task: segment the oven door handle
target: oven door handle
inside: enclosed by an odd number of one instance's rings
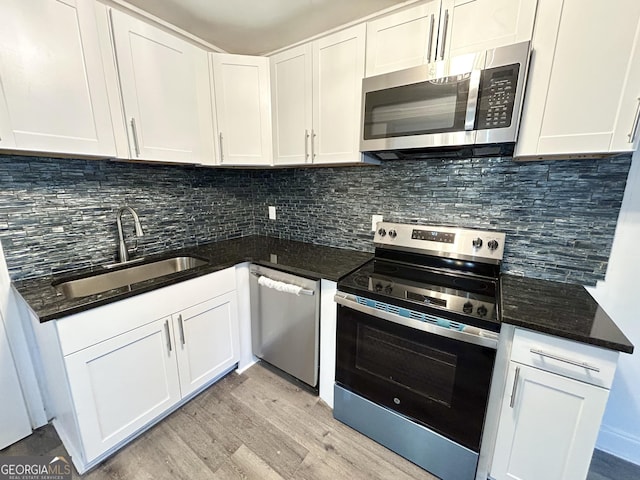
[[[497,349],[498,341],[498,334],[490,331],[475,327],[467,327],[469,330],[454,330],[429,323],[371,307],[358,303],[355,296],[341,292],[337,292],[333,299],[336,303],[351,309],[379,318],[393,322],[400,325],[456,340],[493,349]]]

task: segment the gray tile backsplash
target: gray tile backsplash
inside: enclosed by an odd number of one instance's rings
[[[243,236],[254,232],[251,177],[244,171],[203,169],[195,167],[150,165],[102,161],[57,159],[11,156],[0,156],[0,235],[12,278],[26,278],[115,260],[117,251],[116,212],[120,206],[129,205],[138,211],[145,236],[140,239],[138,255],[160,252],[167,249],[195,245],[202,242]],[[133,234],[132,217],[126,212],[122,217],[126,235]]]
[[[0,155],[0,236],[12,277],[24,278],[116,260],[116,210],[127,203],[138,211],[146,235],[140,240],[140,254],[252,234],[262,234],[332,246],[372,251],[371,214],[381,214],[389,221],[458,225],[506,231],[507,235],[504,270],[536,277],[591,284],[604,276],[630,164],[630,156],[596,160],[517,163],[508,158],[387,162],[378,167],[349,167],[271,170],[204,169],[195,167],[154,165]],[[267,205],[276,205],[278,220],[268,220]],[[131,217],[124,215],[126,231],[132,233]]]
[[[609,159],[518,163],[509,158],[500,158],[428,160],[387,162],[378,167],[307,169],[255,172],[256,230],[271,235],[329,245],[371,250],[371,214],[382,214],[387,221],[451,225],[505,231],[507,236],[503,270],[532,277],[591,284],[604,277],[630,164],[630,156]],[[267,204],[279,207],[277,221],[267,220]]]

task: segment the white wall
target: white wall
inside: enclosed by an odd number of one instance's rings
[[[1,244],[0,245],[0,318],[0,322],[4,318],[4,324],[24,397],[29,415],[32,428],[37,428],[47,423],[47,416],[44,406],[40,387],[38,383],[37,374],[31,355],[28,338],[23,326],[23,320],[21,311],[11,286],[11,282]]]
[[[621,354],[616,375],[614,380],[597,443],[597,448],[640,465],[640,152],[636,152],[633,158],[623,202],[617,226],[605,281],[600,283],[589,291],[616,323],[635,346],[634,355]]]

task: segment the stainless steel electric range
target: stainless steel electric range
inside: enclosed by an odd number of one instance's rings
[[[477,464],[500,328],[499,317],[499,274],[505,239],[504,233],[434,226],[423,226],[380,222],[374,238],[375,258],[340,281],[335,299],[338,305],[336,371],[334,417],[445,480],[474,478]]]

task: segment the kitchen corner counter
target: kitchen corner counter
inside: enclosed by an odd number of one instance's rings
[[[41,322],[52,320],[91,309],[96,307],[230,267],[243,262],[250,262],[274,268],[302,276],[338,281],[342,277],[360,266],[372,257],[372,253],[323,246],[262,236],[248,236],[235,239],[214,242],[177,250],[168,251],[162,254],[146,257],[148,261],[159,260],[175,256],[193,256],[205,259],[209,262],[203,266],[101,293],[73,299],[68,299],[52,286],[52,282],[78,278],[107,272],[104,267],[98,266],[57,275],[16,281],[12,284]]]
[[[576,341],[626,353],[633,353],[634,346],[583,286],[502,274],[501,281],[502,322]]]

